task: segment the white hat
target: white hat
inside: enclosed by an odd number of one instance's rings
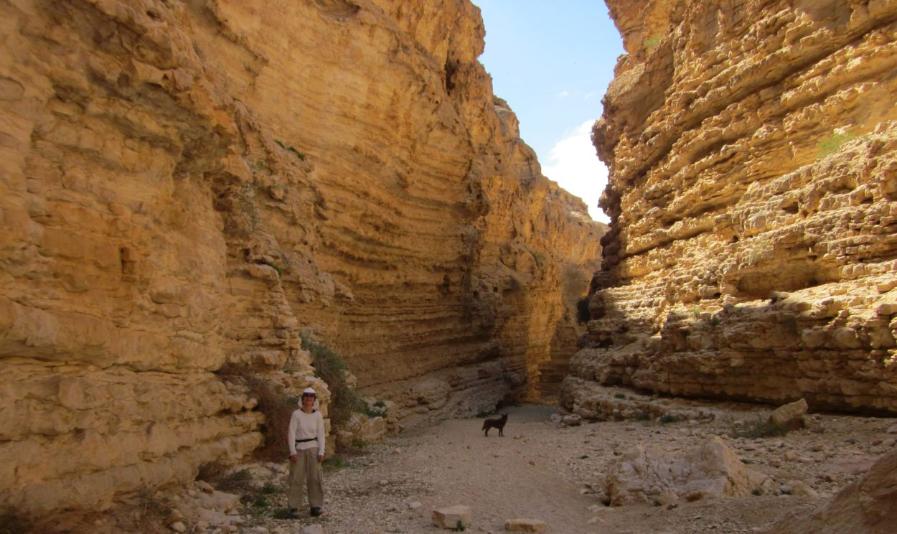
[[[316,393],[314,389],[310,387],[308,387],[303,390],[302,395],[312,395],[316,396]]]

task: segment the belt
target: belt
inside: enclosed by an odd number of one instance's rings
[[[300,439],[295,440],[295,443],[303,443],[311,441],[316,441],[317,439],[317,437],[312,437],[314,438]]]

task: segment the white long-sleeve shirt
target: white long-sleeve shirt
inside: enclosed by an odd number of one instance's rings
[[[296,450],[304,450],[318,447],[318,455],[324,455],[325,449],[325,428],[323,418],[320,411],[316,410],[311,413],[306,413],[301,409],[297,409],[292,414],[289,426],[288,437],[289,450],[291,455],[296,454]],[[296,443],[299,440],[310,440]]]

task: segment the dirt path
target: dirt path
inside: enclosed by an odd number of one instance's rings
[[[649,421],[599,422],[564,428],[549,419],[556,409],[542,405],[512,408],[503,439],[492,430],[486,439],[480,430],[481,419],[450,420],[436,426],[414,430],[366,449],[362,454],[348,458],[342,467],[325,473],[325,516],[314,520],[304,513],[297,521],[271,519],[271,511],[286,504],[282,492],[271,496],[271,508],[261,513],[247,515],[240,532],[300,532],[304,526],[319,522],[327,533],[361,534],[394,532],[413,533],[439,532],[430,522],[432,509],[457,504],[469,505],[474,512],[470,532],[504,532],[504,520],[525,517],[544,520],[553,533],[679,533],[704,532],[749,533],[768,525],[786,513],[807,511],[862,474],[877,456],[894,447],[897,435],[886,433],[895,420],[813,415],[810,428],[774,438],[726,438],[741,459],[786,485],[799,479],[819,494],[800,497],[788,494],[683,502],[669,506],[635,505],[613,508],[602,505],[602,485],[608,466],[626,451],[640,444],[653,443],[673,451],[689,449],[711,435],[725,434],[733,426],[728,414],[711,421],[686,421],[669,424]],[[255,485],[275,484],[282,488],[284,465],[254,468]],[[258,473],[271,472],[270,479],[258,478]],[[735,413],[734,417],[752,417],[756,414]]]
[[[476,529],[502,531],[505,519],[524,517],[541,519],[559,532],[584,532],[591,517],[587,507],[595,504],[595,497],[582,494],[567,464],[570,454],[559,435],[568,431],[549,424],[549,415],[554,411],[549,407],[528,406],[511,410],[504,437],[499,437],[494,429],[487,438],[480,430],[482,422],[478,419],[449,421],[430,432],[424,432],[409,438],[408,452],[397,462],[430,481],[431,494],[422,499],[424,511],[454,503],[471,505],[474,509]]]

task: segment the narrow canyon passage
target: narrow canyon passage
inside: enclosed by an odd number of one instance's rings
[[[624,45],[589,141],[610,170],[601,205],[612,221],[609,226],[591,220],[586,205],[546,176],[536,153],[521,137],[519,120],[481,62],[486,32],[480,11],[470,0],[310,0],[278,3],[237,0],[0,0],[0,476],[0,524],[48,523],[33,530],[133,532],[293,532],[311,522],[284,520],[285,425],[302,391],[313,387],[326,421],[330,494],[323,526],[334,533],[429,531],[433,508],[465,503],[474,509],[473,529],[495,533],[516,516],[545,520],[552,532],[752,532],[782,518],[789,532],[891,532],[897,513],[897,111],[897,0],[605,0]],[[500,409],[511,413],[505,438],[481,436],[477,418]],[[557,407],[515,404],[524,400],[557,401]]]

